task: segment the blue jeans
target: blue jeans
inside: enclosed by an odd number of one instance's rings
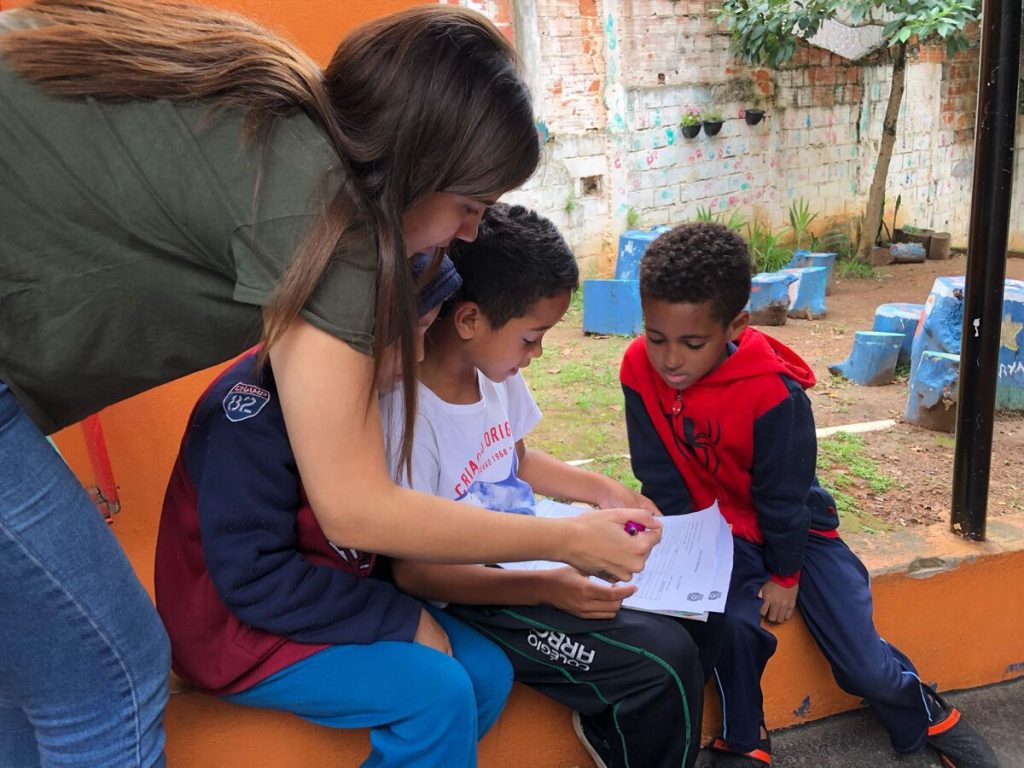
[[[163,721],[170,661],[169,642],[152,603],[106,523],[71,472],[15,400],[6,385],[0,382],[0,745],[0,767],[19,768],[26,766],[163,766]]]
[[[224,698],[235,703],[289,711],[313,722],[337,728],[371,728],[371,753],[362,768],[471,768],[476,765],[476,743],[499,717],[513,683],[512,668],[501,649],[465,624],[441,612],[428,608],[449,636],[454,656],[450,657],[419,643],[384,641],[363,645],[335,645],[300,661],[244,691]]]

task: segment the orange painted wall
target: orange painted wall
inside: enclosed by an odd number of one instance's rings
[[[309,0],[206,0],[194,0],[212,6],[237,11],[291,39],[323,65],[328,61],[336,45],[346,33],[363,22],[392,12],[423,3],[407,0]],[[27,4],[27,0],[0,0],[0,9],[8,9]]]

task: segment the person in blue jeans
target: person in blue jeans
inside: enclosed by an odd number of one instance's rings
[[[0,381],[0,670],[0,765],[11,768],[40,765],[40,755],[46,755],[47,765],[149,765],[158,759],[161,745],[156,736],[167,697],[166,673],[153,674],[170,666],[167,637],[154,615],[152,603],[106,524],[74,475],[21,407],[7,385]],[[33,610],[11,610],[30,596],[34,598]],[[95,664],[68,663],[69,657],[93,659]]]
[[[473,629],[399,591],[391,582],[378,577],[377,556],[326,539],[310,507],[288,438],[273,372],[260,366],[256,349],[227,368],[201,397],[192,414],[166,494],[157,545],[155,579],[157,607],[170,636],[175,672],[205,691],[237,703],[291,712],[318,724],[339,728],[371,728],[372,751],[364,766],[437,767],[475,766],[476,743],[499,716],[512,685],[512,668],[501,650]],[[451,261],[445,256],[420,293],[416,348],[422,358],[423,336],[445,300],[462,283]],[[382,391],[394,386],[394,356],[386,356],[378,375]],[[432,267],[433,255],[423,254],[412,263],[417,277]]]
[[[0,765],[150,766],[164,763],[162,718],[169,667],[168,643],[156,612],[91,501],[43,438],[121,400],[178,377],[231,360],[259,341],[275,378],[291,444],[319,524],[329,536],[359,549],[398,556],[471,562],[545,558],[625,578],[640,569],[657,536],[628,538],[621,527],[635,512],[607,509],[554,528],[533,520],[511,520],[397,487],[388,473],[372,375],[391,339],[401,339],[402,387],[414,391],[415,288],[406,265],[413,254],[446,247],[453,239],[472,239],[486,206],[530,177],[540,159],[534,112],[511,45],[483,15],[453,6],[420,6],[374,20],[343,39],[325,70],[287,41],[235,14],[204,7],[139,0],[40,0],[0,15],[0,479]]]

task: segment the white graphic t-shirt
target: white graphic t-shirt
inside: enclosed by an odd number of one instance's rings
[[[399,483],[412,489],[498,511],[532,514],[536,502],[530,486],[518,478],[518,459],[515,448],[516,441],[524,438],[540,419],[540,412],[523,378],[518,373],[501,383],[493,382],[477,372],[481,400],[472,404],[451,404],[442,400],[423,384],[418,385],[418,410],[411,464],[412,480],[411,486],[404,472],[397,476],[395,459],[390,463]],[[381,397],[381,410],[388,442],[393,448],[398,442],[399,428],[404,418],[401,390],[397,388]]]

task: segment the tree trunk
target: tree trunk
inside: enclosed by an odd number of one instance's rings
[[[877,162],[869,192],[864,220],[857,249],[857,260],[867,262],[882,220],[887,175],[896,138],[896,129],[899,111],[905,88],[906,64],[906,46],[902,43],[898,43],[892,47],[893,62],[892,83],[883,123],[883,128]]]

